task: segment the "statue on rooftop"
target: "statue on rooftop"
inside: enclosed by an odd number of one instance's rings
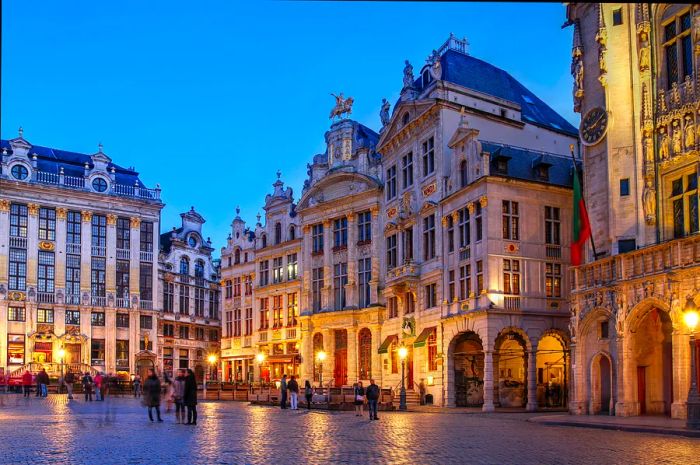
[[[343,115],[350,115],[352,112],[352,106],[354,102],[353,97],[344,98],[342,91],[339,95],[331,94],[336,100],[336,103],[330,114],[329,118],[332,119],[337,116],[342,119]]]
[[[414,80],[413,69],[412,65],[410,64],[408,60],[405,60],[405,66],[403,71],[404,75],[403,80],[403,88],[409,88],[413,87]]]
[[[383,126],[385,126],[389,123],[390,119],[390,114],[389,112],[390,108],[390,104],[386,98],[382,98],[382,104],[380,112],[380,117],[382,125]]]

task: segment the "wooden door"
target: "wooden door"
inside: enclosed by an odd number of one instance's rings
[[[347,330],[343,329],[344,330],[336,330],[334,336],[335,341],[334,364],[334,382],[336,387],[340,387],[347,384],[347,374],[348,370],[347,363]]]
[[[82,363],[81,356],[81,344],[65,344],[65,352],[66,364],[78,364]]]
[[[638,401],[640,405],[640,415],[646,415],[646,367],[638,366],[637,369],[637,389]]]

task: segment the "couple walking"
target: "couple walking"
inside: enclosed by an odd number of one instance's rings
[[[197,384],[194,373],[191,369],[180,369],[177,376],[173,382],[172,394],[176,407],[176,420],[178,424],[197,425]],[[160,410],[161,396],[161,383],[153,368],[149,368],[147,377],[143,386],[143,403],[148,409],[149,421],[154,422],[153,413],[154,409],[158,422],[162,422]],[[187,411],[185,415],[185,407]]]

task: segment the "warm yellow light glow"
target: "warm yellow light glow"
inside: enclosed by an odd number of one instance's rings
[[[398,354],[401,360],[403,360],[407,357],[408,353],[408,349],[404,346],[403,346],[398,349]]]
[[[281,383],[280,381],[276,381],[275,384],[277,389],[280,389]]]
[[[256,355],[256,360],[257,358],[258,363],[263,363],[265,359],[265,354],[261,352]]]
[[[217,360],[217,356],[215,354],[211,354],[208,356],[208,360],[211,365],[215,364]]]
[[[65,355],[65,350],[62,348],[61,347],[58,351],[58,358],[62,361],[64,359]]]
[[[319,351],[317,354],[317,359],[319,362],[323,362],[326,358],[326,353],[323,351]]]
[[[428,376],[427,379],[427,384],[430,386],[434,385],[434,377],[432,376]]]
[[[685,323],[691,331],[694,331],[697,326],[700,319],[700,316],[697,311],[693,310],[689,310],[684,313],[684,319]]]

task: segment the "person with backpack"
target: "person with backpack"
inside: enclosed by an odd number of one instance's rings
[[[375,383],[374,379],[370,379],[370,384],[367,388],[365,392],[366,397],[368,402],[370,420],[378,420],[377,411],[378,401],[380,397],[380,388]]]
[[[287,388],[290,393],[290,405],[292,410],[298,410],[298,401],[299,387],[298,383],[293,375],[292,375],[289,382],[287,384]]]
[[[66,397],[70,400],[74,399],[73,398],[73,389],[75,381],[75,376],[70,369],[69,369],[67,373],[65,375],[63,381],[65,385],[67,392],[68,396]]]
[[[84,393],[85,401],[92,401],[93,380],[89,372],[85,372],[82,378],[81,382],[83,389]]]

